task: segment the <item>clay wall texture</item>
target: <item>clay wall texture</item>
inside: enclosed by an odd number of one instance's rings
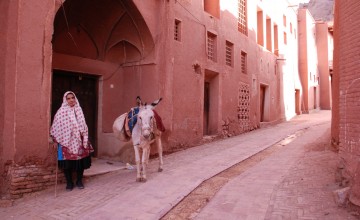
[[[0,2],[0,23],[5,31],[1,33],[0,50],[4,58],[0,62],[1,71],[0,82],[0,171],[7,178],[1,180],[1,193],[10,193],[15,197],[41,188],[36,181],[52,180],[50,169],[55,167],[54,154],[48,143],[49,129],[51,122],[52,95],[57,87],[53,83],[55,71],[64,71],[94,77],[96,81],[96,104],[95,135],[96,157],[130,161],[133,157],[133,148],[130,143],[119,142],[112,133],[112,125],[115,119],[135,105],[135,98],[139,95],[148,103],[162,96],[163,100],[157,108],[166,128],[163,138],[164,151],[171,152],[200,144],[209,138],[224,138],[250,131],[268,123],[276,123],[293,117],[301,110],[296,108],[304,103],[309,106],[305,112],[312,109],[311,102],[319,106],[319,89],[316,96],[308,90],[319,85],[307,78],[305,85],[300,78],[299,69],[305,71],[302,77],[307,77],[310,71],[315,75],[316,70],[315,61],[309,58],[308,54],[316,53],[315,26],[308,12],[304,10],[305,23],[300,31],[297,12],[284,0],[274,4],[270,1],[246,1],[246,22],[240,21],[247,27],[239,26],[238,11],[238,0],[205,1],[189,0],[168,1],[146,0],[123,1],[111,0],[93,1],[82,5],[81,1],[16,0]],[[304,56],[299,59],[298,40],[305,42],[307,50]],[[45,177],[33,178],[32,165],[36,171],[43,170]],[[18,174],[27,177],[20,180]],[[66,11],[67,23],[62,10]],[[20,182],[31,180],[35,183]],[[299,60],[303,67],[299,68]]]
[[[26,163],[33,164],[40,164],[46,167],[49,154],[48,141],[50,98],[48,94],[50,90],[51,54],[51,26],[53,18],[48,14],[49,10],[54,3],[46,1],[37,2],[23,1],[2,1],[0,4],[5,13],[1,13],[1,19],[6,30],[2,33],[1,49],[5,55],[1,65],[3,79],[1,88],[3,89],[1,102],[3,107],[1,111],[3,118],[0,119],[2,130],[1,136],[0,155],[1,161],[0,170],[4,175],[5,178],[1,178],[1,189],[8,188],[9,184],[4,184],[9,181],[7,174],[9,167],[15,164],[22,165]],[[46,33],[46,25],[50,30]]]
[[[316,23],[316,42],[318,58],[319,84],[320,94],[320,101],[319,105],[320,109],[327,110],[331,110],[331,83],[330,70],[330,66],[332,66],[333,60],[333,38],[332,33],[329,32],[329,25],[324,22],[320,21]]]
[[[359,206],[360,204],[360,164],[359,160],[360,150],[360,140],[359,136],[360,128],[360,119],[358,115],[360,111],[360,75],[358,70],[360,66],[359,61],[359,52],[360,44],[359,40],[360,34],[357,30],[360,28],[360,15],[357,13],[360,9],[360,2],[355,0],[348,0],[346,1],[335,1],[334,42],[335,47],[334,54],[334,74],[335,76],[334,83],[339,89],[334,96],[334,104],[338,111],[333,111],[333,125],[339,129],[339,135],[340,149],[339,153],[344,170],[343,174],[350,182],[351,190],[350,201]]]
[[[308,113],[311,111],[319,108],[320,91],[319,90],[319,82],[318,57],[316,39],[316,30],[315,21],[308,10],[304,8],[298,10],[299,23],[299,68],[303,89],[302,110],[304,113]]]

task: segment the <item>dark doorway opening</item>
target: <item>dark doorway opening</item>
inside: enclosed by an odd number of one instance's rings
[[[204,136],[209,135],[214,135],[218,134],[218,130],[219,130],[218,126],[219,122],[218,123],[219,113],[219,103],[220,95],[219,97],[220,85],[219,80],[220,80],[218,76],[219,74],[210,70],[205,70],[204,87],[204,95],[203,124],[203,134]]]
[[[297,115],[300,115],[301,114],[300,103],[300,91],[299,89],[295,89],[295,111]]]
[[[78,99],[83,110],[86,122],[88,126],[89,136],[89,140],[94,148],[94,156],[98,155],[97,154],[97,129],[96,131],[97,123],[97,118],[98,82],[98,77],[91,75],[86,74],[60,70],[53,70],[52,91],[51,121],[61,105],[63,96],[66,91],[73,91]]]
[[[316,87],[314,87],[314,109],[318,108],[317,107],[317,94]]]
[[[265,114],[265,98],[266,86],[262,85],[260,85],[260,122],[264,122]]]
[[[210,84],[209,82],[205,82],[204,85],[204,113],[203,117],[204,117],[203,123],[204,121],[203,128],[203,135],[208,135],[209,133],[209,121],[210,103]]]

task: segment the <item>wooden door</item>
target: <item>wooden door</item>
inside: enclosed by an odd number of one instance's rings
[[[73,91],[75,94],[83,110],[86,122],[88,126],[89,134],[89,140],[92,144],[95,150],[94,154],[96,157],[97,151],[97,133],[96,129],[97,121],[97,99],[98,101],[97,92],[97,77],[90,75],[60,70],[53,70],[52,93],[51,120],[53,120],[54,115],[61,105],[63,96],[66,91]]]

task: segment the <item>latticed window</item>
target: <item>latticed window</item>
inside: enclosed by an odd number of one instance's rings
[[[208,51],[208,59],[213,61],[216,62],[216,35],[215,35],[211,33],[209,31],[207,35],[208,37],[207,47]]]
[[[227,41],[226,42],[226,65],[231,66],[233,66],[233,44],[231,42]]]
[[[181,41],[181,23],[180,21],[175,19],[174,30],[174,40]]]
[[[243,74],[247,74],[247,54],[243,51],[241,51],[241,71]]]
[[[246,4],[246,0],[238,0],[238,31],[246,35],[247,35],[247,15]]]
[[[238,119],[241,131],[249,131],[250,129],[250,120],[249,122],[250,116],[250,96],[251,98],[250,91],[250,85],[242,83],[239,83],[238,98],[238,105],[237,109],[238,113]]]

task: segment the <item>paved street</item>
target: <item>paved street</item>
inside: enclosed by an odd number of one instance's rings
[[[289,136],[299,131],[304,132],[280,151],[273,154],[227,183],[194,218],[201,219],[354,219],[358,218],[335,204],[331,191],[339,188],[334,182],[334,175],[337,159],[336,154],[324,145],[311,145],[317,140],[326,141],[329,136],[331,111],[321,111],[315,113],[299,116],[288,122],[257,130],[235,137],[210,143],[168,155],[164,156],[164,170],[161,174],[157,172],[157,157],[150,162],[148,179],[146,183],[135,182],[136,170],[118,169],[106,174],[88,178],[85,183],[85,190],[75,189],[71,192],[66,192],[64,184],[58,186],[58,195],[55,199],[53,189],[48,190],[17,201],[13,207],[0,208],[0,219],[158,219],[163,216],[201,183],[228,168],[271,146]]]

